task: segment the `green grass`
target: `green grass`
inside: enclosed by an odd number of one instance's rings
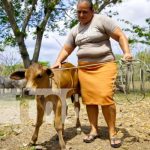
[[[1,137],[5,135],[4,131],[1,131],[0,129],[0,137]]]
[[[150,99],[150,93],[148,92],[147,91],[144,95],[142,92],[135,91],[137,92],[131,92],[127,94],[121,93],[122,92],[117,92],[114,96],[114,100],[119,103],[129,102],[130,103],[135,103],[143,100],[147,97],[149,97]]]

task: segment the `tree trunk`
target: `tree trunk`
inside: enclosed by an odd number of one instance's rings
[[[21,36],[17,36],[16,38],[19,48],[20,53],[23,61],[24,67],[27,68],[29,67],[31,63],[28,52],[26,48],[26,46],[24,40],[24,36],[20,35]]]
[[[37,35],[35,47],[33,56],[32,60],[32,64],[34,62],[38,62],[39,55],[42,41],[43,34],[43,30],[41,28],[37,27]]]
[[[14,11],[12,2],[8,0],[2,0],[3,5],[6,13],[8,17],[8,19],[12,28],[14,34],[18,45],[19,47],[20,53],[23,60],[24,66],[25,68],[29,67],[30,63],[29,55],[26,48],[24,40],[24,33],[20,31],[20,30],[15,19]]]

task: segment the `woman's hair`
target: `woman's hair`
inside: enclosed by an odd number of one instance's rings
[[[77,6],[79,3],[86,2],[88,3],[91,10],[93,10],[93,4],[91,0],[78,0]]]

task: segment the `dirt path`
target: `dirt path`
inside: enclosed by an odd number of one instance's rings
[[[0,150],[32,150],[36,149],[49,150],[59,150],[59,147],[55,130],[52,121],[52,117],[45,117],[45,121],[40,129],[38,144],[36,147],[27,147],[31,137],[34,129],[35,115],[35,105],[33,101],[30,101],[28,105],[25,101],[20,104],[20,100],[17,104],[12,101],[0,101]],[[144,100],[137,103],[132,104],[125,102],[121,105],[117,105],[117,125],[116,125],[119,130],[119,134],[123,140],[123,144],[121,148],[118,148],[118,150],[150,150],[150,97],[146,97]],[[90,131],[87,117],[85,108],[82,104],[80,116],[82,125],[82,130],[83,132],[79,135],[76,134],[75,125],[75,117],[73,109],[73,105],[69,102],[69,114],[66,120],[65,131],[65,139],[67,147],[71,150],[107,150],[111,149],[108,138],[108,134],[105,121],[102,115],[101,110],[99,116],[99,128],[100,138],[95,140],[93,143],[87,144],[82,141],[86,133]],[[18,120],[19,109],[21,105],[22,112],[21,117]],[[27,113],[27,106],[31,106],[29,109],[29,113]],[[17,124],[13,123],[17,122]]]

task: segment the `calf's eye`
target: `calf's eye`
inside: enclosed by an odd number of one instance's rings
[[[40,79],[41,77],[42,79],[42,75],[40,74],[38,74],[36,78]]]

